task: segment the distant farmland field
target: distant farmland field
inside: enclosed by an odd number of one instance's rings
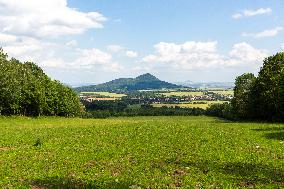
[[[284,124],[233,122],[224,121],[214,118],[200,116],[202,117],[145,117],[98,119],[60,118],[30,118],[20,117],[0,118],[0,188],[106,188],[193,188],[284,188]]]
[[[171,92],[159,93],[162,94],[166,96],[199,96],[203,95],[203,92],[196,91],[195,93],[195,91],[191,92],[186,92],[172,91],[174,92]]]
[[[200,108],[205,109],[211,105],[212,104],[220,103],[224,103],[227,101],[192,101],[194,102],[187,103],[171,104],[166,104],[160,103],[162,104],[154,103],[151,105],[154,107],[164,107],[162,106],[169,107],[174,107],[178,106],[176,107],[187,108]]]

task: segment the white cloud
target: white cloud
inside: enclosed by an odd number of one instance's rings
[[[281,27],[277,27],[270,29],[262,31],[263,32],[255,33],[243,33],[242,36],[246,37],[250,36],[256,38],[272,37],[278,35],[281,30],[282,32],[283,28]]]
[[[56,44],[44,41],[41,41],[31,37],[23,37],[18,41],[10,42],[10,43],[3,46],[4,51],[8,53],[9,56],[17,58],[21,60],[28,61],[33,61],[37,62],[40,60],[49,56],[52,56],[57,49],[58,44],[57,46]]]
[[[61,68],[59,69],[64,69],[68,68],[68,66],[64,60],[60,58],[51,58],[41,61],[40,65],[45,68],[57,68],[55,69]]]
[[[35,39],[36,38],[25,37],[27,38],[22,38],[20,42],[15,42],[5,46],[3,46],[4,51],[7,52],[10,57],[14,57],[22,61],[32,61],[38,64],[44,68],[57,68],[76,69],[78,70],[88,68],[93,68],[97,66],[106,64],[110,64],[112,60],[112,56],[108,53],[107,53],[95,48],[87,49],[82,49],[66,46],[66,44],[62,44],[62,45]],[[63,52],[66,55],[62,56]],[[71,56],[68,58],[66,57]]]
[[[108,45],[107,48],[109,51],[116,53],[120,52],[125,50],[125,48],[119,45],[118,45],[112,44],[114,45]]]
[[[239,43],[235,44],[229,54],[231,58],[238,59],[236,60],[240,60],[243,62],[249,62],[253,63],[262,62],[263,59],[268,56],[268,54],[266,50],[263,50],[257,49],[248,44],[249,43],[241,42],[243,43]]]
[[[271,13],[272,11],[272,9],[270,8],[258,8],[260,9],[252,10],[244,10],[239,12],[232,15],[232,18],[237,19],[244,17],[249,17],[258,15],[267,14]]]
[[[4,43],[15,42],[17,39],[17,37],[13,35],[6,34],[2,33],[0,33],[0,47],[2,43]]]
[[[282,50],[284,50],[284,43],[282,43],[281,46]]]
[[[75,9],[68,7],[67,0],[27,0],[23,1],[13,0],[0,0],[0,32],[7,34],[13,34],[19,36],[47,37],[56,37],[61,35],[78,34],[82,33],[88,29],[95,28],[99,28],[103,27],[102,23],[107,20],[104,16],[97,12],[81,12]]]
[[[142,58],[142,62],[151,62],[149,63],[154,62],[157,60],[157,56],[150,54],[152,55],[148,55]]]
[[[130,58],[134,58],[138,56],[138,52],[132,50],[128,50],[128,49],[124,47],[119,45],[113,44],[114,45],[109,45],[107,46],[107,50],[113,53],[118,53],[118,54],[126,56]]]
[[[237,19],[241,18],[243,15],[240,13],[235,13],[237,14],[233,14],[232,17],[232,18]]]
[[[138,53],[134,51],[129,51],[131,50],[127,51],[126,52],[126,56],[131,57],[129,58],[134,58],[138,56]]]
[[[217,41],[207,42],[200,42],[190,41],[182,44],[169,43],[161,42],[155,45],[154,44],[155,53],[145,56],[142,60],[146,67],[152,66],[161,67],[166,67],[177,70],[192,70],[214,68],[220,68],[242,66],[253,66],[258,63],[262,62],[263,58],[267,56],[267,52],[265,50],[261,50],[257,49],[246,43],[241,43],[235,44],[231,50],[228,55],[223,55],[217,52]]]
[[[125,69],[121,64],[117,63],[110,63],[112,64],[105,65],[103,68],[104,71],[109,72],[113,72],[120,73],[124,71]]]
[[[72,41],[68,41],[66,44],[66,46],[74,47],[77,46],[77,41],[75,40],[70,40]]]
[[[98,49],[93,48],[91,49],[78,49],[79,54],[77,59],[72,63],[72,66],[79,68],[86,67],[91,67],[98,64],[106,64],[110,62],[112,57],[111,55]]]
[[[198,42],[190,41],[182,44],[169,43],[161,42],[153,46],[156,53],[147,56],[142,59],[142,62],[155,63],[161,63],[167,66],[177,69],[196,69],[208,67],[214,67],[223,62],[222,58],[216,51],[217,41],[209,42]]]

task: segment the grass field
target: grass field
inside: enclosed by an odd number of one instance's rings
[[[222,103],[227,102],[225,101],[193,101],[196,103],[187,103],[171,104],[161,104],[153,103],[152,106],[155,107],[164,107],[162,106],[171,107],[175,107],[177,106],[183,108],[200,108],[204,109],[208,108],[211,104]]]
[[[120,98],[127,95],[123,94],[121,94],[106,92],[81,92],[81,94],[90,95],[100,95],[112,98]]]
[[[284,124],[248,123],[235,123],[208,117],[145,117],[101,119],[57,118],[27,118],[23,117],[5,118],[0,118],[0,188],[31,188],[35,189],[48,188],[133,188],[227,188],[284,188]]]

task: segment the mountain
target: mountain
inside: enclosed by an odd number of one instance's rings
[[[148,73],[147,73],[134,78],[121,78],[110,81],[102,84],[86,86],[74,88],[77,92],[93,92],[97,91],[114,92],[123,92],[139,90],[155,89],[159,89],[168,88],[168,89],[173,88],[179,88],[182,86],[162,81],[160,80],[154,76]]]

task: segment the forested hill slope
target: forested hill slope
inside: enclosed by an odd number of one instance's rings
[[[123,92],[139,90],[155,89],[170,88],[177,88],[181,87],[181,86],[163,81],[160,80],[154,76],[148,73],[139,76],[135,78],[121,78],[113,80],[112,81],[97,85],[85,86],[76,88],[74,89],[78,92],[93,92],[97,91],[116,92]]]

